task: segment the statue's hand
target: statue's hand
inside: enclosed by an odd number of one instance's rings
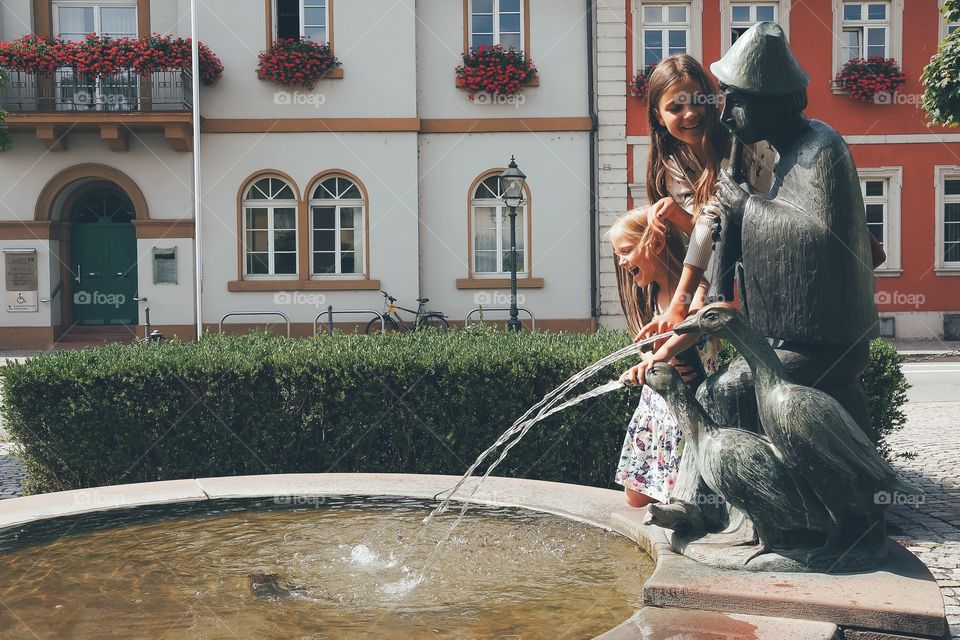
[[[741,224],[746,203],[752,194],[743,186],[736,182],[728,171],[724,169],[719,172],[716,189],[716,197],[727,219],[736,224]]]

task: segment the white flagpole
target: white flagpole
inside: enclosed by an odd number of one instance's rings
[[[195,288],[196,333],[198,341],[203,332],[202,319],[202,299],[203,277],[202,246],[202,205],[200,147],[200,110],[199,106],[200,86],[200,71],[197,4],[197,0],[191,0],[191,32],[192,60],[191,64],[192,82],[193,163],[194,181],[194,192]]]

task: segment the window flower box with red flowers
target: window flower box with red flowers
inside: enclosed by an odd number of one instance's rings
[[[891,58],[872,57],[868,59],[855,58],[848,61],[837,75],[833,82],[834,89],[857,100],[879,104],[889,104],[893,102],[892,98],[906,82],[906,77],[895,59]]]
[[[191,72],[192,44],[190,39],[157,34],[142,38],[112,38],[108,36],[90,34],[80,41],[67,42],[59,38],[40,38],[34,35],[27,35],[13,41],[0,42],[0,69],[38,75],[47,75],[64,68],[72,69],[77,74],[91,78],[103,78],[125,71],[146,74],[164,71]],[[206,86],[214,86],[222,77],[223,63],[203,42],[199,44],[201,82]]]
[[[629,86],[632,95],[642,100],[645,99],[648,84],[650,76],[656,66],[656,62],[648,65],[637,73],[634,78],[630,81]]]
[[[319,43],[302,36],[298,38],[276,40],[269,50],[260,53],[257,71],[258,78],[289,87],[305,87],[311,90],[317,81],[325,77],[342,77],[336,73],[341,63],[334,55],[328,43]]]
[[[512,48],[506,49],[499,45],[482,45],[463,54],[463,64],[456,68],[456,87],[466,90],[469,98],[473,100],[479,95],[485,94],[510,97],[521,94],[524,86],[535,86],[539,84],[536,68],[523,52]]]

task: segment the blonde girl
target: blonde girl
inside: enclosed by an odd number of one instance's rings
[[[620,302],[630,330],[634,334],[670,300],[681,275],[685,248],[682,236],[669,224],[651,225],[648,220],[649,210],[645,208],[631,211],[618,218],[611,228],[609,238],[613,249]],[[638,406],[628,426],[616,475],[616,481],[624,486],[628,505],[639,507],[668,498],[674,485],[680,458],[680,431],[663,398],[644,385]],[[624,381],[634,385],[642,384],[646,368],[654,361],[669,361],[680,370],[688,384],[695,387],[707,373],[716,370],[716,351],[713,341],[699,340],[697,336],[672,336],[649,357],[623,374]],[[705,283],[698,291],[696,306],[702,306],[706,291]]]

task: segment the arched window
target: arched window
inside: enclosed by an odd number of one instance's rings
[[[504,205],[502,198],[502,192],[498,175],[494,174],[482,180],[478,185],[472,195],[471,212],[471,238],[473,262],[472,269],[474,274],[509,274],[511,265],[509,208]],[[517,274],[527,273],[526,231],[527,225],[526,204],[517,208],[516,225]]]
[[[363,275],[365,268],[364,240],[365,228],[365,203],[363,193],[358,184],[351,179],[338,175],[322,178],[314,189],[310,201],[311,239],[311,276]]]
[[[282,179],[275,177],[263,177],[256,180],[245,192],[242,204],[244,215],[244,238],[243,243],[245,276],[288,276],[297,274],[297,233],[296,222],[297,202],[295,193],[289,184]]]

